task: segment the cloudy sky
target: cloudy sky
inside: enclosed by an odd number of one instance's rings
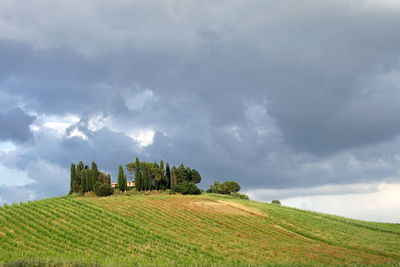
[[[62,195],[68,192],[68,169],[71,162],[96,160],[101,170],[115,174],[118,166],[133,161],[136,156],[149,161],[165,160],[173,164],[184,163],[199,170],[204,178],[200,186],[206,189],[213,180],[235,179],[253,199],[267,201],[278,199],[287,205],[375,221],[400,222],[400,5],[398,0],[287,0],[234,1],[182,0],[149,1],[107,0],[86,1],[68,0],[0,0],[0,204]]]

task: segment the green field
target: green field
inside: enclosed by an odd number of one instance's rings
[[[109,266],[145,266],[195,265],[200,266],[220,265],[229,266],[285,265],[366,264],[398,264],[400,260],[400,224],[372,223],[253,201],[239,200],[227,196],[217,195],[186,196],[157,194],[153,195],[138,194],[129,196],[122,195],[103,198],[89,197],[61,197],[8,206],[0,208],[0,264],[14,263],[15,267],[23,260],[33,263],[61,266],[69,266],[75,264],[97,264]]]

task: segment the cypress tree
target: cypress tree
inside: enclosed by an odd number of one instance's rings
[[[98,179],[99,173],[97,166],[97,164],[93,161],[92,160],[91,176],[91,184],[92,190],[93,190],[96,183]]]
[[[135,170],[135,186],[137,191],[142,191],[143,189],[143,180],[141,168],[140,163],[138,157],[136,157]]]
[[[143,183],[142,172],[140,166],[139,158],[137,157],[136,156],[135,171],[135,186],[137,191],[142,191],[143,189]]]
[[[149,190],[156,189],[158,189],[159,179],[159,174],[158,176],[159,171],[159,167],[157,163],[155,161],[153,164],[149,166],[150,180],[150,186]]]
[[[187,181],[186,174],[186,170],[183,164],[181,164],[178,168],[176,172],[177,176],[177,184],[179,184],[185,181]]]
[[[167,189],[171,189],[171,175],[169,163],[167,163],[166,166],[165,177],[166,175],[166,187]]]
[[[79,191],[82,193],[84,193],[85,187],[85,182],[83,178],[83,174],[82,172],[84,169],[84,163],[81,161],[80,161],[77,166],[76,169],[76,175],[79,186]]]
[[[126,191],[126,187],[127,187],[126,183],[126,179],[123,169],[123,168],[120,164],[118,174],[118,186],[120,191],[122,192]]]
[[[148,164],[144,162],[143,165],[142,165],[144,169],[143,170],[144,189],[145,191],[149,190],[150,186],[151,177],[150,177],[151,175]]]
[[[150,190],[152,190],[154,178],[153,180],[153,174],[151,170],[151,165],[150,165],[148,166],[147,167],[147,188],[148,192]]]
[[[186,178],[185,176],[185,181],[191,182],[192,180],[192,170],[188,167],[187,166],[185,170],[185,174]]]
[[[199,172],[197,170],[193,169],[191,171],[191,181],[195,183],[196,184],[201,182],[201,176]]]
[[[143,163],[144,171],[143,175],[144,185],[144,190],[148,191],[149,190],[150,190],[151,177],[150,170],[149,166],[145,163]]]
[[[128,186],[127,185],[127,177],[125,173],[124,176],[122,177],[124,177],[123,181],[124,185],[124,191],[127,191]]]
[[[172,167],[171,180],[171,189],[174,185],[178,184],[177,170],[175,166]]]
[[[86,172],[87,171],[84,170],[80,171],[81,182],[82,186],[82,191],[83,193],[87,192],[87,185]]]
[[[107,182],[106,183],[111,186],[111,177],[109,173],[107,176]]]
[[[159,168],[160,182],[160,188],[161,190],[165,190],[166,188],[166,181],[165,174],[164,163],[161,159]]]
[[[152,177],[152,183],[154,187],[155,190],[159,190],[161,185],[161,178],[160,171],[159,167],[155,161],[151,169]]]
[[[93,190],[91,181],[92,175],[91,177],[91,172],[88,167],[85,171],[86,179],[86,191],[89,192]]]
[[[78,173],[84,169],[84,163],[81,161],[78,163],[77,170]]]
[[[71,194],[75,192],[76,176],[76,168],[75,164],[72,163],[71,165],[70,172],[70,190],[69,194]]]
[[[145,191],[146,189],[146,175],[147,175],[145,163],[143,162],[141,162],[140,165],[141,174],[142,178],[141,183],[142,183],[141,187],[141,191]]]

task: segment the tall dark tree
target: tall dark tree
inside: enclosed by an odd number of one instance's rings
[[[191,168],[187,167],[186,167],[185,171],[186,177],[185,176],[185,181],[192,182],[192,172]]]
[[[84,170],[84,163],[81,161],[80,161],[77,166],[76,169],[77,169],[76,173],[78,182],[79,182],[79,191],[82,193],[86,192],[85,191],[85,183],[82,171]]]
[[[177,170],[175,166],[172,166],[171,173],[171,188],[175,185],[179,184],[178,183]]]
[[[148,176],[147,186],[147,190],[152,190],[154,185],[154,173],[152,171],[152,166],[149,164],[147,167],[147,171],[148,173],[147,178]]]
[[[107,176],[107,185],[108,183],[111,187],[111,176],[109,173]]]
[[[85,171],[86,179],[86,191],[88,192],[93,191],[92,180],[91,182],[92,178],[91,171],[90,169],[86,169]]]
[[[142,184],[141,191],[145,191],[147,187],[147,175],[146,164],[143,162],[140,163],[140,167],[142,178]]]
[[[171,173],[169,163],[167,163],[166,166],[165,176],[166,178],[166,187],[167,189],[171,189]]]
[[[151,171],[149,165],[145,163],[143,163],[142,166],[144,168],[143,173],[144,186],[144,190],[149,191],[147,190],[151,190]]]
[[[85,167],[83,162],[81,161],[80,161],[77,166],[77,171],[78,173],[84,169]]]
[[[120,164],[118,174],[118,187],[121,192],[127,191],[126,190],[127,186],[126,181],[126,177],[124,173],[123,167]]]
[[[192,182],[194,182],[196,184],[201,182],[201,176],[199,172],[197,170],[193,169],[191,171],[191,178]]]
[[[135,186],[137,191],[142,191],[143,189],[143,179],[142,172],[139,159],[140,158],[136,157],[135,168]]]
[[[182,164],[178,167],[177,172],[177,184],[179,184],[185,181],[187,181],[186,170],[183,164]]]
[[[164,163],[161,159],[159,167],[160,183],[160,188],[158,189],[165,190],[167,186],[167,184],[165,174]]]
[[[99,173],[97,166],[97,164],[93,161],[92,160],[91,176],[91,186],[92,190],[93,190],[96,183],[98,179]]]
[[[79,174],[81,180],[82,192],[83,193],[87,192],[87,183],[86,170],[84,169],[80,171]]]
[[[152,168],[151,166],[152,180],[152,184],[154,185],[154,189],[158,190],[160,189],[161,181],[160,170],[158,164],[155,162],[154,161]]]
[[[85,169],[84,172],[85,177],[86,181],[86,192],[93,191],[92,180],[92,174],[90,169]]]
[[[76,183],[77,181],[76,168],[75,164],[72,163],[71,165],[70,172],[70,190],[69,194],[71,194],[75,192],[77,192]]]
[[[127,191],[128,188],[127,183],[127,176],[128,175],[124,174],[124,180],[125,190],[123,191]]]

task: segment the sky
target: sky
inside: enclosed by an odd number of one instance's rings
[[[106,0],[88,1],[66,0],[0,0],[0,205],[68,194],[70,164],[82,160],[89,164],[93,159],[102,170],[116,176],[118,165],[124,165],[138,157],[145,161],[166,161],[176,165],[182,163],[198,170],[202,175],[201,188],[205,189],[214,181],[235,180],[252,199],[263,201],[278,199],[285,205],[366,220],[400,223],[400,34],[400,5],[398,0],[319,0],[257,1],[166,0],[152,1]]]

